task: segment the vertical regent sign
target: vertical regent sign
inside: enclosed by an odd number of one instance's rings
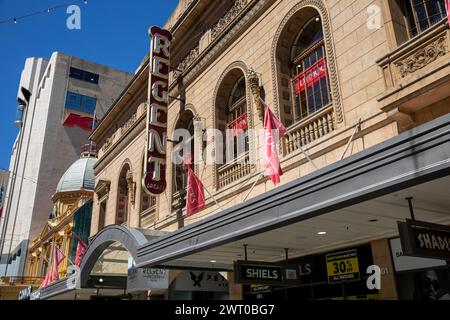
[[[170,60],[170,51],[172,38],[172,34],[167,30],[163,30],[157,27],[151,27],[149,31],[151,39],[151,44],[149,68],[150,72],[149,79],[149,106],[147,109],[147,142],[145,167],[143,181],[143,186],[147,193],[154,195],[162,194],[165,190],[167,185],[166,178],[167,135],[168,90],[169,84]]]

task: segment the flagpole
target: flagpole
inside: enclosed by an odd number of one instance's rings
[[[217,206],[221,209],[223,209],[223,208],[218,202],[216,199],[209,191],[205,186],[203,186],[205,190],[208,194],[213,200]]]
[[[259,173],[256,180],[250,190],[247,194],[243,200],[244,203],[248,198],[256,186],[262,176],[264,176],[264,171],[263,171]]]
[[[343,160],[349,148],[351,143],[354,139],[356,135],[361,128],[361,125],[362,119],[359,119],[358,123],[355,127],[355,129],[347,144],[345,149],[340,159],[341,160]]]

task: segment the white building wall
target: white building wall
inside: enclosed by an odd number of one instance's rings
[[[33,240],[38,236],[47,222],[53,206],[51,198],[61,177],[74,161],[79,158],[82,146],[88,142],[89,132],[77,127],[62,126],[65,113],[65,103],[67,91],[73,92],[83,95],[97,98],[97,118],[101,119],[112,103],[119,95],[131,80],[133,75],[60,53],[54,53],[48,63],[43,59],[28,59],[22,74],[21,86],[31,89],[33,95],[26,116],[23,129],[24,138],[22,143],[19,157],[13,155],[11,159],[11,165],[14,170],[14,162],[19,158],[19,173],[15,183],[15,190],[11,196],[12,200],[7,234],[3,253],[11,252],[24,240]],[[99,74],[99,85],[69,78],[70,66],[87,71]],[[14,149],[19,153],[19,142]],[[36,80],[30,84],[30,79]]]

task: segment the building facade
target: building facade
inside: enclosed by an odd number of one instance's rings
[[[94,183],[94,178],[93,167],[96,161],[96,151],[90,149],[88,144],[80,159],[75,162],[64,174],[61,179],[52,198],[54,206],[52,217],[43,228],[41,234],[30,243],[26,274],[31,277],[44,279],[52,259],[51,255],[53,246],[57,246],[61,251],[65,257],[58,269],[61,278],[66,278],[75,272],[76,252],[79,240],[88,243],[92,210],[92,203]]]
[[[4,210],[4,218],[1,225],[1,237],[0,246],[2,254],[8,258],[2,260],[0,274],[12,276],[23,276],[23,262],[20,269],[11,268],[11,254],[18,248],[28,248],[28,239],[33,239],[37,237],[46,223],[52,211],[51,197],[60,177],[79,156],[80,149],[86,142],[96,120],[102,118],[111,104],[131,78],[130,74],[91,62],[56,52],[49,60],[33,58],[27,59],[20,81],[16,122],[20,130],[13,148],[10,166],[11,173],[8,188],[8,195]]]
[[[412,291],[428,290],[411,279],[421,277],[414,271],[431,269],[433,275],[442,274],[444,287],[450,290],[446,264],[441,261],[403,260],[399,250],[397,222],[407,220],[414,209],[418,219],[448,226],[450,204],[445,190],[449,183],[450,165],[448,137],[450,102],[448,87],[450,33],[444,1],[412,3],[406,0],[373,1],[315,0],[245,0],[227,1],[181,1],[165,27],[173,33],[168,93],[166,191],[157,196],[147,194],[142,186],[147,137],[146,124],[149,83],[149,56],[144,60],[129,85],[110,109],[91,136],[99,147],[99,158],[94,168],[96,181],[91,230],[92,240],[81,268],[78,288],[87,288],[92,268],[104,243],[119,243],[127,249],[138,268],[170,268],[170,284],[176,286],[181,269],[217,270],[227,282],[228,298],[252,300],[268,297],[286,299],[409,299]],[[289,131],[279,144],[280,163],[284,174],[278,187],[260,173],[265,171],[260,155],[262,143],[251,129],[262,130],[266,103]],[[296,266],[301,282],[289,286],[272,284],[261,287],[241,278],[235,263],[240,260],[273,263],[287,262]],[[199,161],[191,166],[206,187],[206,207],[188,218],[185,211],[187,179],[185,164],[174,163],[180,143],[213,158],[215,162]],[[231,144],[221,150],[216,142],[236,127],[244,132],[242,153]],[[373,289],[367,285],[368,270],[375,265],[381,269],[381,287]],[[333,261],[348,263],[353,268],[333,271]],[[194,139],[183,139],[176,129],[183,129]],[[165,294],[166,299],[174,296],[170,286]],[[149,231],[160,232],[159,236],[149,236]],[[445,298],[443,290],[433,297]],[[196,298],[212,297],[206,293]]]

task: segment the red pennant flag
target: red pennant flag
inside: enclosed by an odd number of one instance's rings
[[[279,138],[283,137],[286,133],[286,129],[282,123],[277,119],[268,106],[266,106],[264,126],[263,156],[263,162],[266,169],[266,173],[272,182],[276,185],[280,183],[280,178],[283,174],[280,164],[277,148],[277,143]]]
[[[40,289],[44,288],[51,284],[50,277],[50,268],[47,272],[47,273],[44,279],[39,288]]]
[[[76,253],[75,266],[78,267],[80,266],[82,259],[84,255],[87,250],[87,246],[86,245],[82,240],[78,238],[78,243]]]
[[[56,246],[54,248],[53,262],[53,266],[51,274],[51,279],[50,277],[51,282],[54,282],[59,280],[59,266],[61,263],[65,258],[65,256],[61,250]]]
[[[187,165],[188,175],[187,191],[186,200],[186,211],[188,217],[205,208],[205,200],[204,187],[202,183],[191,168],[190,165]]]
[[[445,0],[445,6],[446,10],[449,23],[450,26],[450,0]]]
[[[0,207],[0,218],[2,218],[3,211],[3,207]]]

